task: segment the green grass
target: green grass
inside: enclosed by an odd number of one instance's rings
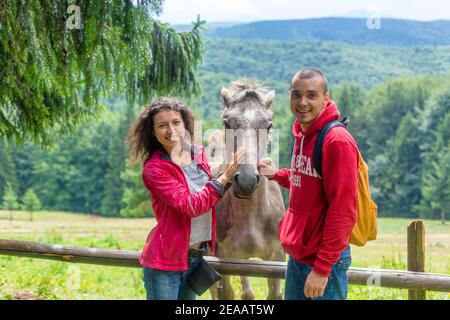
[[[142,281],[142,271],[138,268],[128,268],[75,264],[36,259],[5,256],[0,256],[0,299],[145,299],[145,292]],[[34,214],[34,221],[29,221],[29,214],[25,212],[14,212],[14,219],[11,223],[8,219],[8,213],[0,210],[0,238],[43,242],[48,243],[112,249],[135,250],[142,250],[148,232],[156,223],[154,219],[127,219],[107,218],[63,212],[39,212]],[[379,238],[363,247],[352,247],[353,267],[361,267],[406,270],[406,229],[412,220],[396,218],[379,218]],[[450,274],[450,224],[442,225],[439,221],[425,220],[426,254],[425,268],[427,272]],[[407,299],[407,290],[350,285],[349,290],[349,299]],[[265,278],[252,278],[251,282],[257,299],[265,299],[268,292]],[[427,299],[450,299],[450,293],[427,292]],[[233,276],[232,281],[235,291],[235,296],[239,299],[241,292],[238,277]],[[211,299],[208,291],[198,299]]]

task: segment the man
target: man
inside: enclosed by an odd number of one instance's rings
[[[296,73],[291,81],[290,102],[291,111],[296,118],[292,130],[295,140],[290,169],[277,169],[270,159],[262,159],[258,165],[260,173],[276,181],[283,187],[290,189],[289,207],[283,217],[278,230],[280,240],[289,257],[287,266],[285,288],[285,299],[346,299],[348,291],[348,279],[346,273],[351,263],[349,241],[352,229],[356,222],[358,150],[355,141],[344,127],[335,127],[329,131],[324,141],[322,152],[322,177],[314,170],[313,149],[320,130],[329,122],[338,119],[340,115],[334,101],[330,100],[326,78],[319,70],[312,68],[305,68]]]

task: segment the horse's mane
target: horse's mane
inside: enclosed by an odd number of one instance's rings
[[[229,88],[230,96],[230,104],[238,103],[249,97],[255,98],[264,104],[264,99],[265,95],[269,92],[268,88],[260,84],[254,80],[245,78],[242,78],[231,82],[231,87]]]

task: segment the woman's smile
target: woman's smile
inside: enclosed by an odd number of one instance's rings
[[[173,135],[166,138],[168,141],[173,142],[178,142],[180,138],[181,137],[177,134],[175,135]]]

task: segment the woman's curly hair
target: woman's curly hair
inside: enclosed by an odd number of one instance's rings
[[[136,160],[144,162],[148,160],[152,156],[155,151],[159,150],[164,151],[163,147],[154,135],[154,116],[162,110],[172,110],[180,113],[185,127],[193,140],[194,124],[195,119],[193,114],[184,103],[174,98],[168,97],[160,97],[149,105],[145,107],[136,120],[132,124],[125,139],[125,143],[129,150],[132,164]]]

